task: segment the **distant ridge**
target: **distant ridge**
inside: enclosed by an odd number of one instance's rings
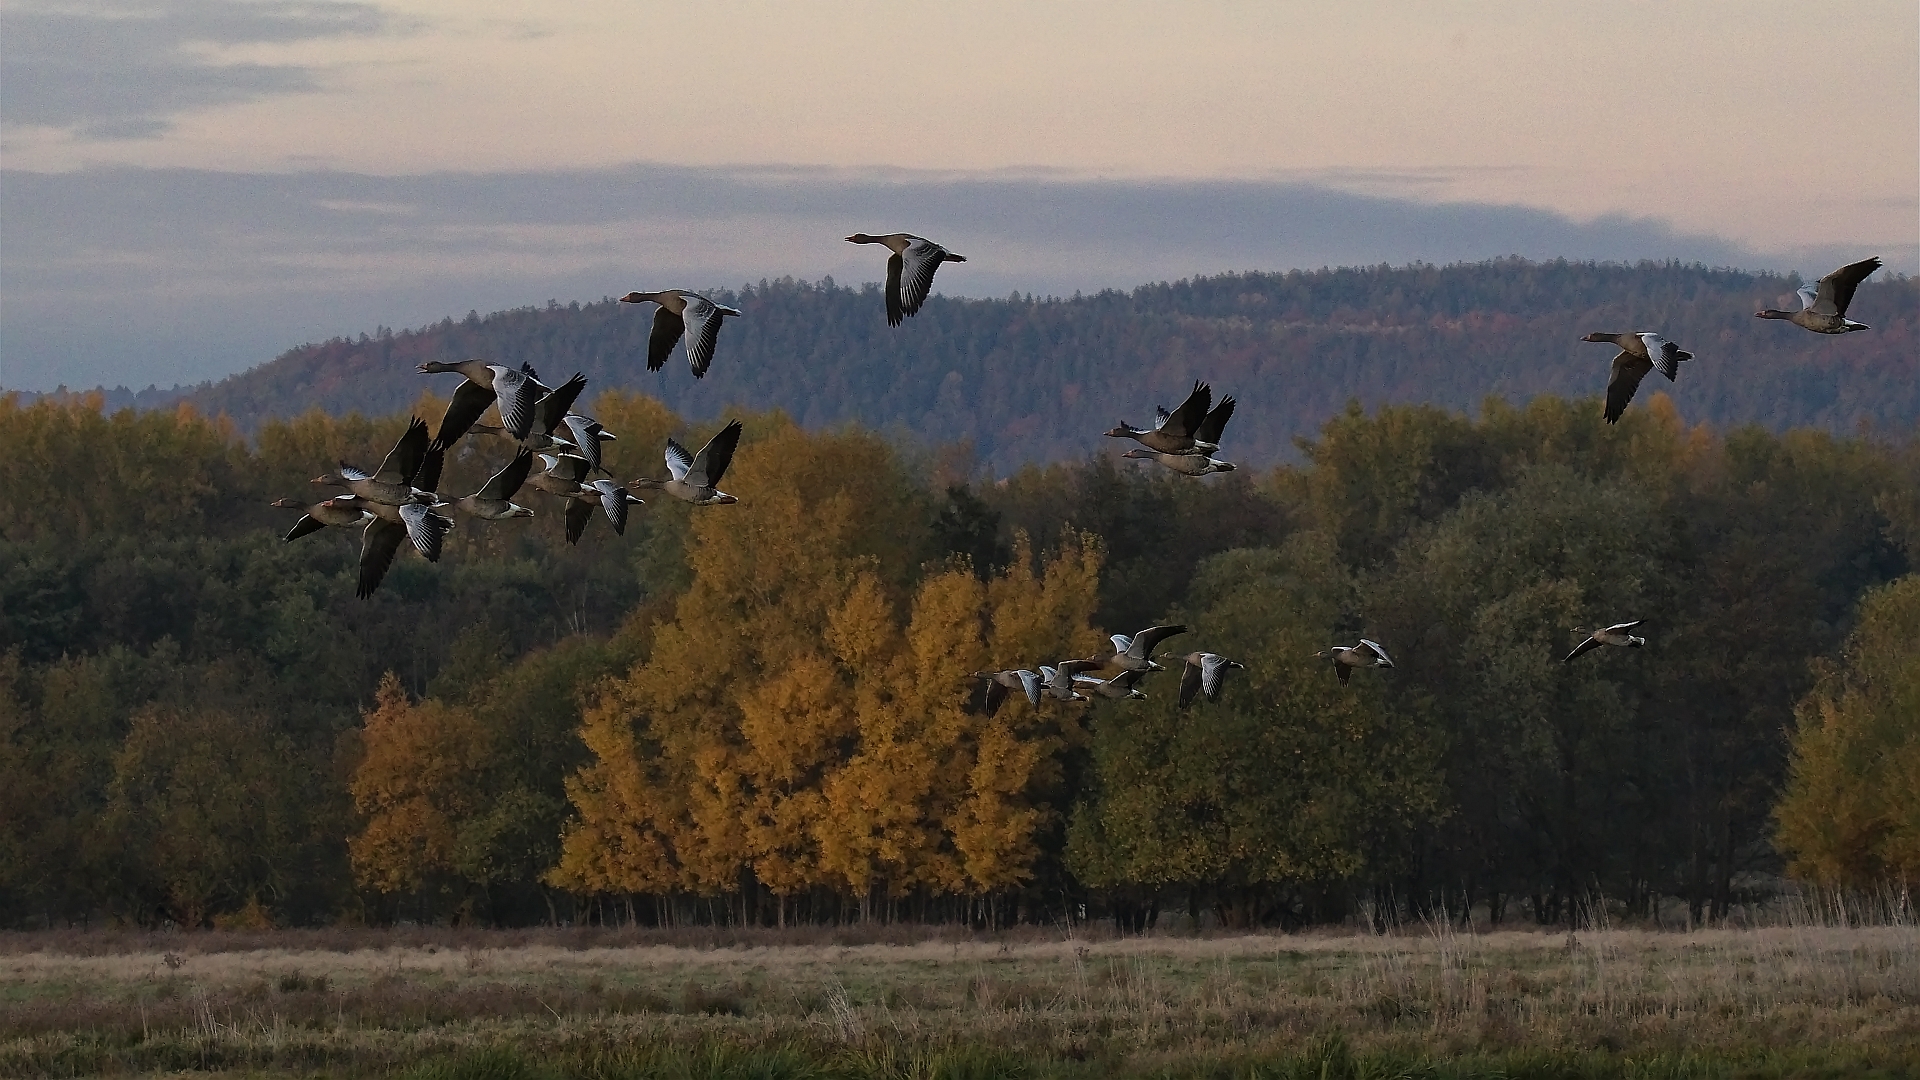
[[[643,364],[651,310],[605,301],[521,309],[295,348],[269,363],[180,395],[204,411],[228,413],[243,429],[310,409],[387,413],[406,408],[429,385],[444,395],[451,385],[413,372],[418,361],[476,356],[533,364],[553,380],[583,371],[593,391],[627,387],[655,395],[689,419],[709,420],[729,405],[782,409],[810,428],[852,421],[934,442],[970,440],[980,458],[1003,470],[1024,462],[1079,457],[1109,441],[1099,434],[1119,421],[1148,422],[1156,402],[1174,404],[1197,377],[1241,399],[1223,456],[1256,465],[1292,458],[1294,436],[1309,435],[1346,403],[1419,402],[1472,410],[1491,394],[1519,402],[1542,392],[1596,397],[1604,386],[1611,350],[1577,340],[1584,331],[1657,329],[1697,355],[1676,386],[1651,378],[1641,393],[1671,392],[1684,419],[1721,425],[1810,426],[1848,434],[1864,426],[1907,429],[1920,421],[1920,280],[1898,277],[1863,284],[1850,312],[1874,330],[1834,340],[1752,318],[1758,307],[1788,302],[1798,278],[1678,264],[1536,263],[1515,258],[1470,264],[1228,274],[1064,299],[933,300],[898,330],[887,328],[879,290],[781,279],[713,296],[746,312],[730,321],[708,378],[695,383],[678,351],[664,372],[650,375]],[[127,403],[167,404],[167,391],[148,390]]]

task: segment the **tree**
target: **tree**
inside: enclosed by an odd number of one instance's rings
[[[1815,688],[1797,705],[1788,783],[1775,812],[1777,844],[1790,856],[1789,872],[1827,887],[1869,889],[1892,883],[1905,890],[1920,884],[1920,646],[1920,575],[1911,574],[1867,594],[1861,602],[1858,625],[1847,641],[1841,663],[1824,665]]]
[[[396,676],[390,673],[381,682],[373,708],[364,715],[360,757],[348,786],[364,824],[348,843],[356,882],[385,894],[416,892],[436,878],[455,872],[461,826],[484,807],[488,795],[477,782],[489,754],[488,733],[468,708],[431,700],[413,704]]]

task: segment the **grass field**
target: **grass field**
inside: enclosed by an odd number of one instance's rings
[[[284,1075],[799,1077],[1215,1077],[1574,1076],[1723,1077],[1920,1075],[1920,927],[1781,927],[1754,930],[1469,933],[1440,927],[1383,936],[1340,933],[1102,938],[1035,931],[988,938],[923,928],[727,932],[355,930],[164,934],[0,934],[0,1074],[30,1076],[183,1072]]]

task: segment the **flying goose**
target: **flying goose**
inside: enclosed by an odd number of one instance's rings
[[[687,358],[695,378],[703,378],[711,362],[724,316],[740,317],[743,313],[739,310],[717,304],[707,298],[685,290],[670,289],[657,292],[631,292],[619,299],[625,303],[655,302],[657,306],[649,339],[648,370],[657,372],[664,366],[675,344],[685,335]]]
[[[628,519],[628,505],[643,505],[642,501],[611,480],[597,479],[580,485],[577,491],[565,497],[571,500],[566,512],[566,535],[569,543],[577,543],[596,505],[601,506],[617,535],[623,535]]]
[[[916,315],[929,295],[935,273],[943,262],[967,262],[966,258],[922,237],[906,233],[876,235],[857,233],[845,238],[847,242],[858,244],[882,244],[893,253],[888,260],[885,293],[888,325],[894,327],[900,325],[904,318]]]
[[[1356,667],[1374,667],[1391,668],[1395,666],[1382,645],[1367,639],[1361,639],[1357,645],[1346,647],[1334,647],[1316,652],[1315,657],[1332,661],[1342,685],[1348,684],[1352,669]]]
[[[1219,441],[1225,426],[1231,417],[1237,402],[1233,396],[1229,395],[1211,409],[1194,432],[1194,448],[1196,452],[1210,453],[1219,449]]]
[[[531,470],[534,453],[523,449],[504,467],[487,480],[480,489],[473,494],[444,501],[435,506],[449,506],[471,517],[483,520],[498,520],[534,517],[533,510],[510,502],[513,496],[527,480]],[[437,460],[444,451],[430,452],[429,462],[435,464],[434,473],[437,477]]]
[[[1101,662],[1093,660],[1065,660],[1056,667],[1041,665],[1039,670],[1047,695],[1059,700],[1072,701],[1084,701],[1089,699],[1075,690],[1075,677],[1082,672],[1098,669],[1102,666]]]
[[[1602,342],[1616,344],[1622,350],[1613,358],[1604,411],[1605,421],[1610,424],[1617,422],[1645,375],[1656,368],[1671,381],[1676,381],[1678,363],[1692,359],[1693,354],[1679,349],[1676,345],[1657,334],[1646,332],[1616,334],[1595,332],[1585,335],[1581,340],[1587,342]]]
[[[742,422],[736,419],[711,438],[698,454],[689,454],[686,449],[669,437],[664,458],[671,476],[668,480],[642,478],[632,481],[629,486],[644,489],[656,489],[695,505],[729,504],[738,502],[736,497],[718,490],[717,486],[727,470],[743,430]]]
[[[1217,701],[1223,687],[1225,676],[1230,669],[1245,669],[1245,665],[1230,660],[1220,655],[1207,652],[1193,652],[1185,657],[1178,702],[1181,709],[1187,708],[1197,695],[1203,694],[1209,702]]]
[[[579,499],[587,490],[584,484],[589,472],[585,459],[572,454],[538,454],[544,470],[530,475],[526,482],[536,488],[567,501],[564,517],[566,537],[569,543],[576,543],[590,518],[593,503],[601,497],[597,491],[588,493],[584,502]]]
[[[1802,304],[1801,310],[1790,312],[1768,308],[1755,313],[1758,318],[1790,321],[1810,331],[1825,334],[1839,334],[1870,329],[1868,325],[1845,318],[1845,314],[1859,284],[1884,265],[1878,256],[1838,268],[1815,283],[1803,285],[1797,292]]]
[[[1075,685],[1091,694],[1114,699],[1145,699],[1146,695],[1133,686],[1142,677],[1143,672],[1132,670],[1122,670],[1109,679],[1102,679],[1096,676],[1074,675],[1073,680]]]
[[[1563,664],[1583,654],[1604,645],[1635,648],[1644,647],[1646,639],[1630,634],[1630,630],[1643,624],[1644,620],[1636,620],[1589,631],[1583,626],[1574,628],[1573,633],[1587,635],[1563,660]]]
[[[1101,662],[1101,666],[1113,667],[1123,671],[1143,673],[1153,670],[1163,670],[1161,666],[1151,660],[1151,654],[1160,642],[1169,637],[1185,633],[1188,628],[1184,625],[1157,625],[1143,630],[1134,635],[1116,634],[1110,636],[1116,655]]]
[[[394,505],[409,503],[432,504],[437,500],[431,490],[423,490],[413,482],[427,456],[430,443],[426,423],[413,416],[408,427],[373,474],[369,474],[343,461],[339,463],[339,472],[323,474],[311,480],[311,484],[344,488],[367,502]]]
[[[1170,453],[1144,448],[1135,448],[1123,454],[1123,458],[1154,460],[1173,471],[1190,476],[1202,476],[1214,473],[1234,471],[1236,466],[1229,462],[1213,458],[1205,453]]]
[[[416,367],[420,373],[458,372],[465,377],[451,398],[433,442],[440,448],[448,448],[472,427],[489,405],[497,403],[505,430],[516,440],[525,439],[533,426],[537,400],[552,391],[538,381],[530,365],[523,363],[519,369],[489,363],[482,359],[471,359],[452,364],[435,361],[423,362]]]
[[[1207,420],[1211,402],[1211,386],[1196,380],[1193,389],[1183,403],[1171,412],[1159,411],[1159,425],[1154,429],[1139,429],[1124,421],[1106,433],[1110,437],[1133,438],[1150,450],[1172,455],[1188,455],[1197,452],[1195,434]],[[1220,426],[1224,427],[1226,416],[1220,419]]]
[[[291,498],[282,498],[271,503],[275,507],[305,510],[304,514],[282,539],[289,542],[327,527],[345,527],[359,524],[371,518],[370,514],[356,506],[351,507],[338,505],[331,498],[316,504],[304,504]]]
[[[970,700],[968,711],[992,717],[1013,689],[1021,690],[1035,708],[1040,705],[1043,688],[1040,674],[1026,669],[974,672],[969,678],[976,681],[975,691]]]
[[[377,589],[391,564],[402,540],[410,540],[417,551],[431,562],[437,562],[440,557],[444,535],[453,528],[453,522],[419,503],[396,505],[372,502],[354,495],[343,495],[328,501],[342,508],[358,507],[370,513],[363,535],[359,578],[355,596],[364,600]]]

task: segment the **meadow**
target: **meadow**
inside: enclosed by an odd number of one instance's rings
[[[1302,933],[1104,935],[1055,927],[988,936],[929,927],[631,930],[592,928],[504,931],[416,928],[174,933],[52,932],[0,935],[0,1073],[11,1076],[176,1073],[285,1076],[1060,1077],[1920,1076],[1920,926],[1795,924],[1717,929],[1465,930],[1439,922],[1382,935],[1349,929]]]

